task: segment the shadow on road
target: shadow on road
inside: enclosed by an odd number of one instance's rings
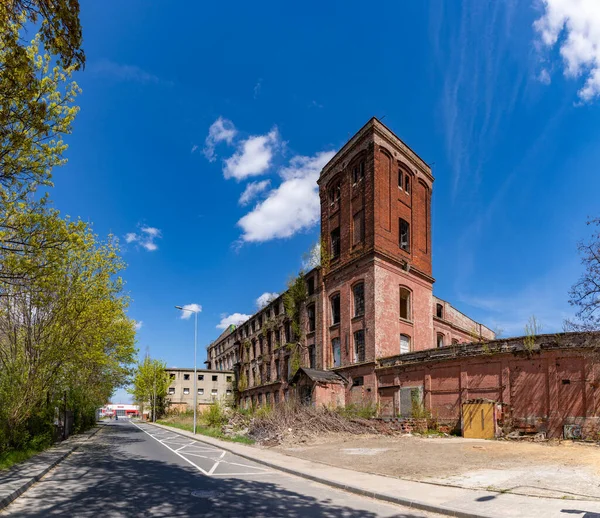
[[[358,509],[337,505],[327,499],[319,499],[285,488],[278,484],[258,478],[216,478],[203,476],[193,467],[173,464],[172,452],[158,444],[150,450],[140,430],[132,426],[108,424],[97,438],[80,452],[71,456],[49,480],[43,481],[32,490],[26,506],[18,509],[18,516],[43,517],[54,515],[73,516],[147,516],[173,517],[177,516],[238,517],[328,517],[371,518],[379,515],[364,509]],[[412,514],[396,514],[397,517],[410,518],[417,516]],[[278,473],[271,473],[271,479],[278,477]]]

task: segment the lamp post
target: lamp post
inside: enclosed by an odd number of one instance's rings
[[[175,306],[175,308],[180,310],[189,312],[194,313],[195,318],[194,337],[194,399],[193,397],[194,405],[193,430],[193,434],[196,434],[197,420],[197,320],[198,310],[194,310],[185,308],[181,306]]]

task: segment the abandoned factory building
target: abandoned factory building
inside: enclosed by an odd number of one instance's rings
[[[431,232],[431,198],[434,179],[429,166],[378,119],[372,118],[350,139],[324,167],[318,180],[321,211],[322,263],[298,279],[305,287],[292,297],[297,310],[285,312],[283,293],[241,325],[228,327],[207,349],[207,368],[236,371],[237,400],[241,406],[275,404],[296,394],[305,403],[336,406],[374,404],[383,416],[410,416],[416,400],[432,415],[455,425],[460,422],[461,403],[473,397],[492,399],[502,405],[504,421],[557,435],[566,418],[583,418],[596,416],[595,390],[584,386],[591,372],[584,359],[596,337],[570,340],[568,333],[559,340],[539,337],[532,342],[495,340],[494,332],[433,295]],[[561,375],[561,381],[556,385],[551,377]]]

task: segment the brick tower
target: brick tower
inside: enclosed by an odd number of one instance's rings
[[[321,242],[325,249],[324,296],[323,368],[333,368],[353,381],[350,388],[361,387],[361,395],[376,394],[374,359],[434,347],[431,248],[431,197],[433,178],[430,167],[414,152],[376,118],[372,118],[342,148],[322,170],[319,180],[321,211]]]

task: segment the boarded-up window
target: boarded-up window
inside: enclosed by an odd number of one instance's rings
[[[363,242],[364,236],[364,215],[363,217],[364,212],[361,210],[354,215],[353,220],[353,244],[355,245]]]
[[[422,385],[417,387],[405,387],[400,389],[400,417],[416,417],[420,414],[422,414],[423,408],[423,389]]]
[[[410,336],[401,333],[400,338],[400,354],[404,354],[410,352]]]

